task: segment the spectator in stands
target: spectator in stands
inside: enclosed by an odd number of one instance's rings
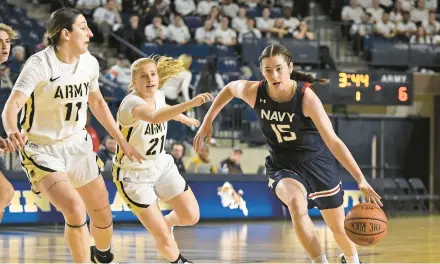
[[[241,43],[243,42],[243,39],[252,38],[252,39],[254,38],[261,39],[262,35],[260,31],[256,28],[255,27],[255,19],[251,17],[247,18],[247,28],[239,34],[238,42]]]
[[[216,59],[209,59],[203,67],[199,75],[196,76],[195,87],[195,93],[196,95],[207,92],[216,95],[225,85],[221,75],[217,72]],[[195,108],[196,114],[196,118],[202,121],[210,106],[210,104],[208,103]],[[217,125],[220,120],[217,120]]]
[[[294,38],[300,40],[313,40],[316,38],[314,32],[310,31],[308,24],[304,21],[301,21],[299,26],[297,30],[293,33]]]
[[[183,158],[185,154],[185,147],[182,143],[178,142],[171,144],[171,153],[170,153],[174,160],[175,164],[177,167],[180,174],[182,174],[186,172],[185,166],[184,165]]]
[[[120,26],[122,22],[121,18],[119,14],[118,5],[115,0],[109,0],[104,7],[98,7],[93,14],[94,21],[98,26],[98,28],[104,39],[103,43],[104,47],[108,47],[109,43],[109,37],[111,32],[115,29],[115,30]]]
[[[429,19],[429,15],[428,11],[425,7],[424,2],[424,0],[418,0],[417,2],[417,6],[411,10],[411,20],[416,23],[424,21]]]
[[[111,78],[111,80],[117,83],[122,89],[127,90],[128,87],[131,81],[131,74],[130,63],[126,57],[122,54],[119,54],[117,64],[113,65],[110,69],[109,71]]]
[[[201,15],[202,16],[207,16],[211,11],[213,6],[217,6],[218,8],[218,4],[212,0],[200,0],[197,7],[197,14]]]
[[[216,29],[220,27],[221,23],[220,24],[222,16],[223,17],[220,12],[220,10],[217,6],[213,6],[210,13],[209,14],[206,19],[210,21],[214,29]]]
[[[276,34],[273,34],[273,37],[278,37],[276,38],[282,39],[288,37],[292,37],[293,31],[291,32],[289,32],[289,28],[288,27],[284,25],[284,20],[281,18],[276,18],[274,24],[273,31],[278,30]]]
[[[91,124],[91,119],[92,117],[89,111],[87,113],[87,118],[86,129],[92,140],[93,146],[93,150],[94,152],[98,152],[100,148],[101,142],[100,143],[100,138],[96,130]]]
[[[380,0],[379,3],[380,3],[380,7],[385,11],[383,12],[390,12],[392,10],[394,3],[395,0]]]
[[[431,44],[431,38],[427,35],[423,26],[419,26],[417,29],[417,33],[410,38],[410,43],[415,44]]]
[[[25,49],[22,45],[17,45],[12,48],[11,53],[11,58],[9,62],[8,61],[8,66],[14,76],[18,75],[21,71],[25,63]]]
[[[221,27],[215,30],[215,40],[217,44],[228,46],[235,46],[237,42],[237,33],[229,27],[229,19],[226,15],[222,18],[222,22]]]
[[[200,44],[206,44],[210,46],[211,45],[215,43],[215,32],[213,29],[212,23],[211,20],[207,20],[204,22],[204,26],[202,27],[197,28],[195,34],[195,40]]]
[[[283,15],[284,25],[288,27],[289,31],[289,32],[293,32],[296,30],[300,23],[299,19],[295,18],[297,17],[292,17],[292,12],[293,12],[291,7],[284,7],[283,11]]]
[[[162,45],[165,40],[166,40],[167,36],[167,29],[162,23],[162,19],[160,16],[156,16],[155,18],[154,16],[153,23],[151,24],[146,26],[144,31],[146,38],[148,42],[154,42],[160,45]]]
[[[209,148],[207,144],[204,144],[196,156],[193,157],[188,164],[186,168],[186,172],[193,173],[217,173],[218,171],[217,167],[210,161],[209,156]]]
[[[11,79],[10,71],[8,67],[5,65],[0,65],[0,80],[1,82],[0,89],[10,89],[12,90],[14,82]]]
[[[397,24],[397,38],[403,41],[408,41],[413,34],[417,32],[417,28],[414,22],[410,21],[410,13],[407,11],[403,11],[402,14],[402,21]]]
[[[220,172],[226,174],[242,174],[243,172],[241,167],[240,162],[242,158],[243,152],[239,147],[234,147],[231,152],[228,158],[225,159],[220,162]]]
[[[233,1],[231,0],[223,0],[221,5],[221,9],[222,13],[230,18],[234,18],[238,15],[239,7],[237,4],[233,3]]]
[[[390,14],[390,20],[394,23],[396,24],[402,20],[402,11],[405,11],[402,8],[402,2],[397,0],[394,5],[394,7],[391,11]]]
[[[342,10],[341,17],[343,21],[348,22],[359,22],[362,18],[364,14],[363,8],[357,5],[357,0],[350,0],[350,5],[348,6],[344,6]]]
[[[436,11],[438,6],[438,0],[426,0],[424,1],[425,3],[425,8],[431,11]]]
[[[36,45],[35,49],[35,53],[36,53],[44,49],[48,46],[48,37],[47,32],[43,34],[42,42]]]
[[[411,11],[414,7],[414,5],[415,1],[413,0],[395,0],[401,2],[402,10],[409,11]]]
[[[375,22],[377,22],[381,20],[383,15],[384,11],[380,6],[379,0],[372,0],[372,7],[367,8],[366,11],[367,12],[371,14]]]
[[[246,8],[244,7],[240,7],[238,16],[233,18],[232,21],[232,29],[236,30],[239,33],[247,29],[247,25]]]
[[[192,15],[196,13],[196,6],[194,2],[194,0],[175,0],[174,3],[176,12],[183,16],[187,16]]]
[[[364,41],[365,37],[372,35],[374,32],[374,21],[370,13],[366,13],[363,19],[360,23],[356,23],[352,24],[350,31],[353,41],[353,51],[354,49],[356,55],[359,55],[364,49]]]
[[[171,13],[170,10],[170,1],[168,0],[154,0],[153,4],[148,7],[144,15],[140,20],[141,21],[142,21],[141,27],[145,27],[144,28],[148,25],[152,24],[155,17],[161,17],[163,23],[167,25],[170,23],[169,18]]]
[[[257,27],[263,35],[264,37],[269,38],[271,37],[271,32],[273,32],[274,22],[274,20],[270,18],[270,9],[266,7],[266,8],[263,9],[262,13],[262,17],[257,17],[256,20],[256,25]]]
[[[111,171],[111,170],[113,163],[113,157],[116,151],[116,147],[117,143],[115,139],[114,139],[110,136],[108,136],[104,138],[103,144],[103,148],[100,149],[97,153],[97,154],[104,164],[104,168],[102,168],[106,171]]]
[[[257,8],[257,7],[259,4],[260,0],[239,0],[239,3],[244,4],[245,4],[250,8]]]
[[[129,25],[126,25],[120,30],[119,35],[121,35],[124,40],[138,48],[139,48],[144,41],[145,37],[142,31],[142,30],[139,26],[139,18],[137,15],[133,15],[130,17],[130,21]],[[130,61],[134,61],[138,56],[138,54],[136,53],[126,45],[121,44],[120,47],[120,51],[123,55],[124,53]]]
[[[385,39],[391,39],[395,37],[397,32],[395,24],[393,22],[389,21],[389,15],[388,13],[384,13],[381,20],[376,23],[375,28],[375,32],[378,37],[381,37]]]
[[[79,9],[83,15],[87,17],[91,17],[95,9],[102,6],[104,1],[98,0],[78,0],[76,4],[76,9]]]
[[[436,19],[436,15],[435,11],[430,11],[429,14],[429,19],[424,21],[423,22],[422,24],[425,29],[426,33],[427,34],[432,36],[438,34],[440,31],[440,24]]]
[[[172,42],[183,45],[187,43],[191,38],[191,36],[188,28],[184,23],[182,17],[178,14],[177,13],[174,17],[174,23],[169,25],[167,28],[167,32],[168,36],[167,39]]]
[[[180,93],[182,93],[184,101],[190,101],[189,91],[189,87],[192,79],[192,74],[190,69],[192,62],[192,57],[187,54],[181,54],[178,59],[183,62],[184,66],[185,66],[186,70],[181,72],[177,75],[167,80],[162,87],[162,92],[163,90],[165,96],[165,100],[168,105],[175,105],[179,103],[178,98]]]

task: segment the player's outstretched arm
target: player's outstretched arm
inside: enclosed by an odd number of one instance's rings
[[[132,111],[132,115],[136,118],[150,123],[157,124],[163,123],[175,118],[184,112],[191,108],[197,107],[205,103],[209,102],[213,100],[213,96],[208,93],[198,95],[189,101],[179,104],[172,106],[161,108],[155,110],[152,106],[144,104],[140,104],[134,107]]]
[[[335,133],[330,120],[318,96],[310,89],[306,89],[303,101],[303,110],[305,115],[310,117],[316,126],[325,143],[329,149],[336,158],[344,167],[356,180],[360,189],[368,199],[377,204],[382,205],[380,200],[381,198],[368,183],[354,158],[344,143]]]
[[[88,100],[90,109],[93,114],[100,123],[106,130],[118,143],[121,149],[124,153],[130,160],[134,161],[136,160],[141,164],[143,159],[140,153],[139,153],[130,145],[129,145],[120,131],[111,113],[107,103],[104,99],[99,89],[97,89],[91,92],[90,92]]]
[[[172,119],[179,122],[180,122],[188,126],[194,125],[194,126],[198,127],[200,126],[200,122],[197,119],[189,117],[183,114],[181,114],[176,117]]]
[[[212,123],[215,118],[224,107],[228,103],[235,97],[243,100],[247,103],[252,107],[254,106],[258,86],[258,82],[243,80],[238,80],[229,83],[224,87],[216,97],[208,112],[204,118],[204,120],[194,139],[193,143],[193,147],[196,152],[201,148],[203,143],[205,139],[205,137],[209,143],[212,135]]]

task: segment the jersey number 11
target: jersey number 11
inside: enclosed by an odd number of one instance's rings
[[[67,109],[65,121],[70,121],[72,116],[73,103],[67,103],[65,106]],[[75,121],[78,121],[79,117],[79,110],[81,109],[82,103],[83,102],[80,102],[76,103],[76,116]]]

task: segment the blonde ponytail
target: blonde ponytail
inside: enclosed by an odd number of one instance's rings
[[[154,55],[147,58],[141,58],[132,63],[131,70],[131,82],[128,88],[128,91],[131,92],[135,89],[133,80],[135,75],[139,69],[139,67],[147,63],[155,63],[157,70],[159,78],[159,83],[158,87],[161,88],[167,80],[175,76],[181,72],[186,70],[184,63],[182,61],[173,59],[172,57],[161,56],[157,55]]]

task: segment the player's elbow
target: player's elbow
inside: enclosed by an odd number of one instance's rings
[[[334,153],[334,152],[339,150],[343,145],[344,144],[340,138],[336,135],[333,135],[333,136],[326,140],[326,144],[330,151]]]

